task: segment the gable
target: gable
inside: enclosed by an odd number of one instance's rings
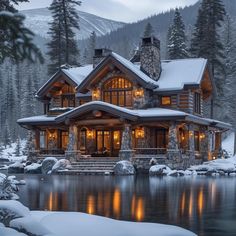
[[[105,77],[110,77],[120,75],[122,75],[129,79],[132,82],[140,85],[145,88],[149,89],[153,89],[157,87],[157,83],[137,68],[133,63],[114,53],[112,53],[103,60],[87,77],[77,88],[78,92],[86,93],[87,92],[92,88],[97,86],[96,85]]]

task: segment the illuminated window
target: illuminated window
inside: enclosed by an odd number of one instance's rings
[[[171,105],[171,97],[169,96],[164,96],[162,97],[161,98],[161,104],[164,105]]]
[[[200,151],[200,135],[199,131],[194,131],[194,139],[195,151]]]
[[[69,140],[68,136],[68,132],[64,131],[62,131],[61,134],[61,139],[62,149],[66,150],[68,145],[68,140]]]
[[[132,83],[126,79],[122,78],[113,78],[105,83],[103,90],[103,98],[105,102],[109,103],[123,107],[132,107],[133,91]]]

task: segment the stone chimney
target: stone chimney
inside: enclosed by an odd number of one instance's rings
[[[141,66],[141,70],[151,78],[156,81],[159,79],[161,72],[161,65],[160,46],[160,41],[156,38],[153,36],[149,37],[146,37],[142,38],[141,51],[140,58]]]
[[[99,48],[101,49],[95,49],[94,53],[93,62],[93,68],[94,68],[104,60],[102,59],[105,59],[111,52],[111,50],[109,49],[103,48]]]

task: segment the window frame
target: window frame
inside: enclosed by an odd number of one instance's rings
[[[113,77],[106,81],[103,86],[103,101],[108,103],[122,107],[132,107],[133,105],[133,85],[131,81],[126,78],[122,77]]]

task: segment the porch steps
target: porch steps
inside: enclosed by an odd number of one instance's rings
[[[114,173],[113,169],[117,161],[119,161],[118,158],[84,158],[86,159],[81,159],[76,162],[71,163],[73,169],[65,171],[61,171],[60,174],[76,174],[80,175],[84,174],[91,175],[101,175],[112,174]]]

